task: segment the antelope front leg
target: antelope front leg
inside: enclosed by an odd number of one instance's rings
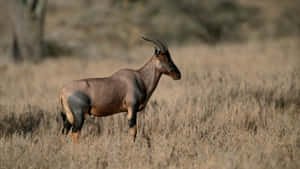
[[[133,142],[135,142],[136,136],[137,131],[136,122],[137,111],[133,108],[129,108],[128,111],[128,115],[127,115],[129,127],[130,128],[129,131],[131,138],[132,136]]]

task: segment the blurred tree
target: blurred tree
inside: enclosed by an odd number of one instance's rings
[[[6,0],[6,4],[8,5],[8,10],[13,29],[13,40],[11,48],[12,50],[12,54],[13,60],[18,62],[26,60],[35,62],[39,62],[43,57],[43,39],[45,18],[46,12],[47,0]]]
[[[129,5],[134,3],[138,1],[143,1],[141,0],[113,0],[111,1],[112,5]]]

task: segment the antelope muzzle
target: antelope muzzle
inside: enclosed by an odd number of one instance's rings
[[[172,80],[180,80],[181,78],[181,73],[177,67],[175,66],[177,65],[173,65],[169,73],[168,72],[169,76],[170,76],[174,79]]]

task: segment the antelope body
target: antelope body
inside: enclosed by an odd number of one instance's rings
[[[65,85],[60,92],[60,101],[62,108],[61,114],[63,119],[63,126],[62,133],[67,135],[72,127],[72,133],[73,141],[77,143],[79,134],[87,115],[99,116],[106,116],[121,112],[128,112],[127,116],[131,135],[134,142],[136,137],[136,120],[137,112],[143,110],[156,87],[162,75],[165,74],[170,76],[175,80],[179,80],[181,77],[181,73],[173,62],[167,47],[161,41],[143,37],[144,40],[151,42],[156,46],[154,54],[148,62],[144,66],[137,70],[127,69],[122,69],[108,77],[100,78],[92,78],[77,80]]]

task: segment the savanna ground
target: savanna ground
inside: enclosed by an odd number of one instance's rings
[[[204,169],[246,169],[285,168],[296,169],[300,168],[300,46],[299,1],[291,0],[204,0],[200,1],[190,0],[183,1],[177,0],[86,0],[82,1],[66,0],[50,0],[48,7],[45,27],[46,55],[53,56],[47,58],[40,64],[23,63],[14,65],[9,58],[12,32],[5,9],[5,0],[0,2],[0,169],[23,168],[93,168],[114,169],[118,168],[163,169],[167,168]],[[163,76],[145,111],[138,113],[138,131],[136,143],[132,143],[129,137],[126,113],[102,118],[89,117],[84,125],[79,145],[72,143],[70,137],[61,137],[60,132],[62,126],[58,106],[58,91],[65,83],[82,78],[107,76],[121,68],[140,68],[153,53],[152,46],[138,39],[140,35],[148,35],[161,38],[167,41],[174,61],[182,72],[182,78],[179,82]]]
[[[176,81],[164,76],[159,84],[146,109],[138,114],[138,131],[136,143],[132,143],[128,135],[128,127],[125,113],[103,118],[88,118],[83,128],[81,139],[78,145],[72,143],[70,138],[60,138],[61,123],[58,107],[58,90],[63,84],[75,79],[90,77],[106,76],[121,68],[139,68],[153,53],[151,46],[143,46],[130,50],[118,58],[110,58],[92,59],[65,57],[54,59],[49,58],[42,63],[37,65],[28,63],[15,65],[11,63],[2,64],[0,68],[0,168],[133,168],[162,168],[203,168],[212,169],[221,168],[225,169],[238,168],[285,168],[296,169],[300,167],[300,76],[299,39],[290,38],[262,41],[253,41],[241,44],[222,44],[215,46],[207,46],[203,44],[195,44],[169,47],[174,61],[182,71],[182,80]]]

